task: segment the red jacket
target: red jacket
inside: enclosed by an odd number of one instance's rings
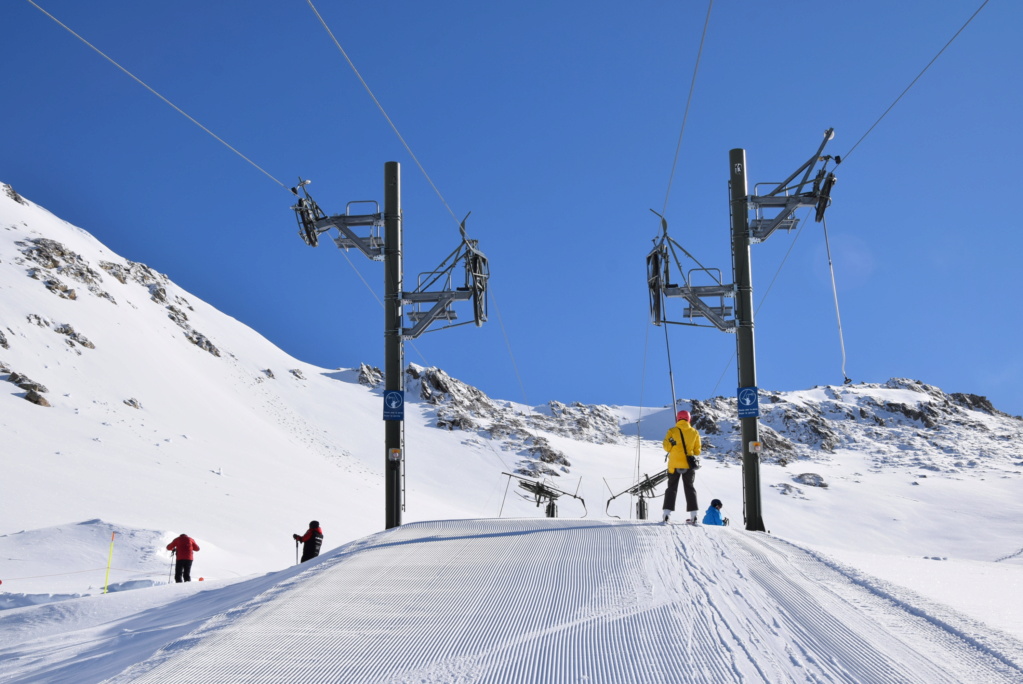
[[[167,550],[172,550],[176,552],[176,556],[178,560],[194,560],[193,552],[201,550],[196,542],[185,534],[182,534],[167,545]]]

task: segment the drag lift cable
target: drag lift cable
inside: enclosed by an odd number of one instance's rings
[[[842,373],[844,380],[844,384],[849,384],[852,382],[846,372],[846,363],[847,359],[840,310],[833,262],[827,228],[826,219],[823,219],[823,227],[827,256],[833,293],[842,358]]]

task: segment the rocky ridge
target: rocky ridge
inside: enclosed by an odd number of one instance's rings
[[[806,391],[780,392],[761,390],[760,436],[764,447],[762,461],[782,465],[828,460],[843,450],[867,453],[874,467],[898,466],[949,473],[981,467],[1018,468],[1023,462],[1011,446],[1023,440],[1023,419],[998,411],[984,396],[946,392],[917,380],[894,378],[886,382],[817,387]],[[407,370],[407,392],[433,407],[436,428],[474,432],[502,443],[503,448],[517,454],[516,473],[531,477],[556,476],[570,472],[570,455],[551,446],[550,435],[598,444],[620,443],[627,439],[622,428],[636,429],[636,425],[625,422],[612,406],[552,403],[527,410],[507,402],[493,400],[479,389],[451,377],[438,368],[426,368],[411,364]],[[678,403],[694,412],[693,424],[703,435],[703,458],[740,463],[740,429],[735,398],[716,397],[708,400],[683,400]],[[659,444],[661,434],[643,436]],[[373,377],[380,383],[383,374],[374,368]]]
[[[206,336],[192,327],[186,310],[193,310],[188,301],[179,295],[168,298],[167,287],[170,281],[166,275],[155,272],[146,265],[126,260],[122,263],[99,261],[96,268],[84,258],[57,241],[47,238],[29,238],[15,242],[22,256],[17,259],[26,267],[26,276],[41,282],[50,292],[63,299],[76,300],[79,295],[76,288],[64,281],[69,280],[84,286],[89,293],[117,305],[116,299],[102,287],[104,281],[102,271],[124,284],[131,282],[146,288],[151,301],[166,308],[168,317],[183,329],[185,338],[200,348],[215,356],[220,356],[221,352]],[[67,323],[54,326],[56,332],[67,335],[72,346],[77,342],[83,346],[93,348],[75,336],[82,337]],[[34,323],[39,324],[40,317],[35,315]]]
[[[575,404],[568,405],[553,400],[543,407],[527,410],[507,402],[493,400],[477,388],[451,377],[440,368],[428,368],[412,363],[406,370],[406,394],[416,398],[433,408],[434,424],[437,428],[477,433],[500,444],[502,449],[516,454],[519,458],[514,469],[517,474],[530,477],[555,476],[568,472],[571,464],[566,454],[551,444],[550,434],[598,444],[619,443],[624,439],[617,414],[608,406]],[[381,370],[363,364],[359,370],[359,382],[371,386],[379,386],[385,378]]]

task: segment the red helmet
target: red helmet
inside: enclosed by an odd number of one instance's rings
[[[689,412],[690,411],[682,410],[677,412],[676,419],[678,422],[683,420],[687,422],[691,421],[691,416]]]

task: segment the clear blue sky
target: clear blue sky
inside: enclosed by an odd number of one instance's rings
[[[652,406],[670,403],[664,332],[650,325],[644,267],[666,199],[671,236],[702,261],[731,277],[727,204],[728,150],[745,148],[751,184],[783,179],[815,151],[825,128],[837,129],[827,152],[845,156],[979,6],[982,0],[829,3],[720,0],[714,4],[671,194],[668,182],[707,9],[707,2],[320,2],[317,7],[451,207],[487,255],[492,269],[490,323],[429,333],[407,348],[407,360],[440,367],[495,397],[537,404],[551,400]],[[95,236],[121,255],[150,265],[302,360],[329,367],[383,364],[382,307],[331,243],[309,249],[298,237],[287,186],[304,176],[321,207],[337,214],[352,200],[383,200],[383,164],[402,162],[406,280],[436,267],[458,244],[457,223],[426,181],[304,0],[148,3],[39,0],[39,4],[265,170],[265,175],[150,93],[26,1],[6,4],[1,35],[0,180]],[[1020,279],[1018,218],[1023,4],[992,0],[840,167],[828,220],[847,354],[846,373],[855,381],[880,382],[898,376],[990,397],[1001,410],[1023,414],[1023,365],[1018,350],[1023,314],[1015,300]],[[775,391],[842,383],[841,353],[822,228],[807,218],[800,234],[779,233],[752,249],[756,302],[756,335],[759,386]],[[673,325],[668,332],[679,398],[735,394],[734,335]],[[353,251],[348,258],[381,296],[383,268]]]

